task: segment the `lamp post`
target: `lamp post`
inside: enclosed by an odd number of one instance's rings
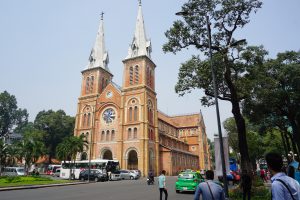
[[[221,126],[219,110],[218,99],[218,94],[216,80],[215,69],[213,63],[212,55],[211,42],[211,31],[210,27],[209,18],[210,17],[206,16],[207,28],[208,32],[208,36],[209,42],[208,40],[209,48],[210,66],[211,67],[213,83],[214,93],[215,102],[217,119],[218,128],[218,132],[220,145],[220,151],[222,167],[223,181],[224,185],[225,197],[227,198],[229,197],[228,190],[228,186],[226,170],[224,154],[223,140]]]

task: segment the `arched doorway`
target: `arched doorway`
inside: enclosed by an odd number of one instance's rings
[[[102,159],[106,159],[111,160],[113,159],[112,152],[111,151],[107,149],[108,150],[105,150],[103,154]]]
[[[128,156],[127,169],[131,169],[130,170],[134,169],[138,169],[138,159],[137,152],[135,150],[131,150],[128,154]]]

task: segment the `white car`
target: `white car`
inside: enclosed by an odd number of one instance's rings
[[[135,173],[129,170],[120,170],[120,175],[121,179],[124,179],[122,180],[127,179],[134,180],[139,178],[139,176]]]

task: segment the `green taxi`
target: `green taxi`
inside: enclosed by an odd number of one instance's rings
[[[175,186],[176,192],[177,193],[185,191],[196,191],[198,184],[205,181],[204,179],[199,172],[191,171],[183,171],[185,172],[181,172],[178,176],[178,178]]]

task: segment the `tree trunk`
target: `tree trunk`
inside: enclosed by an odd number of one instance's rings
[[[252,166],[248,151],[248,146],[246,136],[246,128],[245,121],[241,113],[239,104],[240,102],[235,86],[232,81],[231,79],[231,75],[230,64],[227,57],[224,58],[226,64],[225,65],[225,69],[224,78],[230,91],[231,95],[232,112],[235,120],[238,134],[238,143],[240,151],[241,157],[241,166],[242,170],[246,170],[248,175],[249,174],[251,178],[252,176]]]
[[[246,170],[248,174],[252,174],[252,164],[249,155],[248,151],[248,147],[246,135],[246,130],[245,121],[243,117],[240,112],[239,104],[237,103],[232,102],[232,113],[233,113],[237,128],[238,136],[238,143],[241,156],[241,166],[242,170]]]

